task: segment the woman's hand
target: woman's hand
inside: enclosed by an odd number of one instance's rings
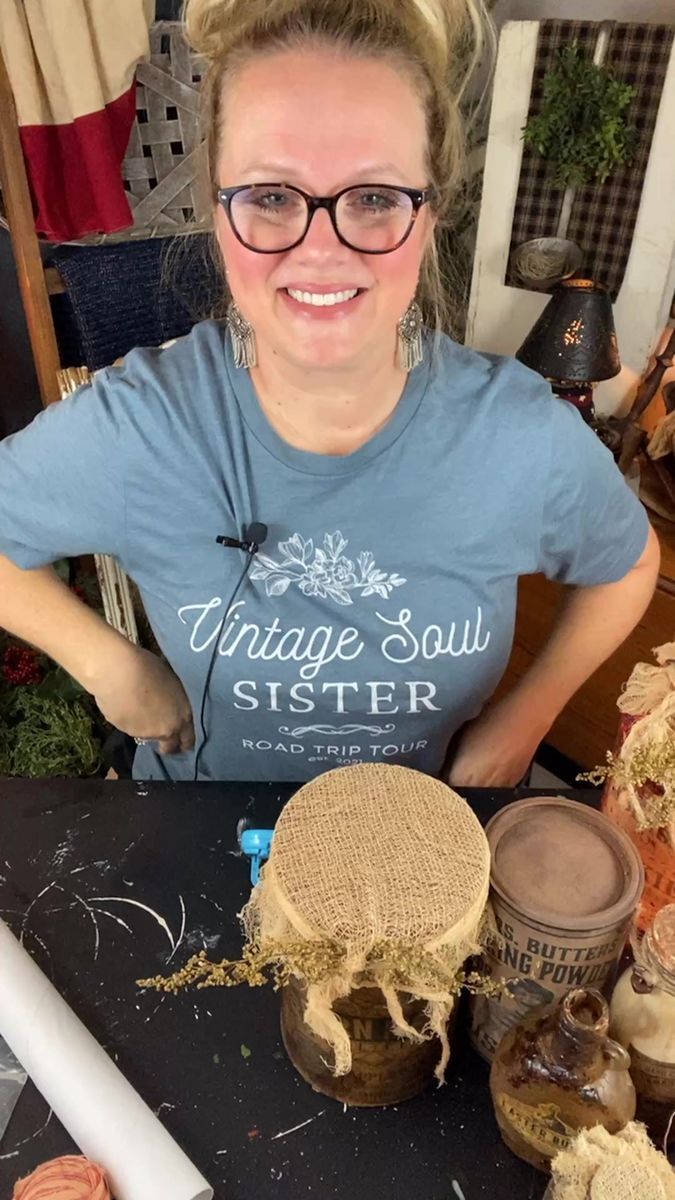
[[[169,666],[155,655],[128,642],[117,641],[114,655],[106,655],[105,660],[98,665],[95,678],[88,685],[104,717],[117,728],[138,739],[156,741],[158,751],[164,755],[190,750],[194,745],[195,739],[191,707],[182,683]]]
[[[522,781],[531,763],[539,744],[548,731],[548,723],[543,723],[536,713],[516,703],[511,703],[508,696],[467,726],[460,738],[455,756],[450,767],[448,782],[454,787],[515,787]]]
[[[166,664],[154,655],[132,644],[71,592],[50,567],[22,570],[0,554],[0,624],[18,637],[34,645],[53,658],[93,696],[106,719],[122,731],[141,740],[157,740],[160,753],[174,753],[191,749],[195,740],[190,704],[180,680]]]

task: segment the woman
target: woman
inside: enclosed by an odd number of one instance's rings
[[[453,735],[463,729],[449,775],[457,785],[513,785],[522,777],[539,742],[571,695],[631,631],[649,601],[658,568],[658,546],[644,515],[607,453],[569,405],[552,397],[544,381],[512,360],[492,358],[421,332],[416,294],[432,320],[443,302],[434,241],[450,206],[461,163],[457,89],[449,88],[466,22],[478,22],[472,0],[330,0],[187,0],[187,34],[211,64],[205,91],[217,236],[233,300],[227,325],[207,321],[167,350],[139,350],[5,443],[0,450],[0,622],[54,657],[93,694],[107,719],[142,743],[134,764],[136,777],[303,779],[344,762],[383,759],[439,773]],[[114,554],[137,583],[167,663],[129,644],[65,589],[46,564],[61,556],[94,551]],[[484,709],[510,657],[518,575],[539,570],[577,587],[542,656],[505,700]],[[267,526],[249,535],[265,542],[257,554],[236,547],[253,521]]]

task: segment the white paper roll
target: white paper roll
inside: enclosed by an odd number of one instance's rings
[[[213,1190],[16,939],[0,919],[0,1032],[35,1084],[85,1156],[101,1165],[107,1174],[115,1200],[213,1200]]]

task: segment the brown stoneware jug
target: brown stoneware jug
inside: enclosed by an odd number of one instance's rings
[[[608,1037],[609,1013],[606,1001],[597,990],[580,988],[570,991],[553,1006],[533,1013],[505,1035],[496,1050],[491,1071],[490,1084],[496,1117],[504,1142],[516,1155],[544,1171],[558,1151],[567,1148],[578,1130],[600,1124],[614,1134],[635,1116],[636,1094],[629,1072],[630,1058],[625,1049]]]

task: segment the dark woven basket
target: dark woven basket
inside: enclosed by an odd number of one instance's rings
[[[156,346],[172,338],[186,335],[196,322],[212,315],[221,315],[224,293],[223,281],[211,249],[211,234],[196,234],[181,238],[155,238],[95,246],[64,246],[55,248],[51,258],[65,284],[67,295],[62,318],[65,339],[69,339],[69,358],[73,355],[72,337],[74,328],[79,342],[79,361],[92,371],[108,365],[136,346]]]

